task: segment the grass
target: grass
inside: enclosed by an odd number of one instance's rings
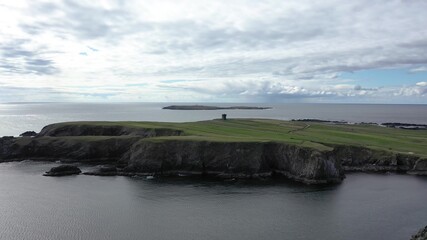
[[[370,125],[353,125],[335,124],[311,122],[298,122],[264,119],[230,119],[225,121],[220,120],[180,123],[156,122],[82,122],[60,123],[66,125],[75,124],[113,126],[124,126],[132,128],[168,128],[184,131],[184,136],[178,136],[158,137],[146,140],[153,141],[180,140],[186,141],[210,141],[233,142],[284,142],[297,145],[315,148],[321,150],[331,150],[334,145],[352,145],[407,154],[412,154],[424,157],[427,157],[427,130],[408,130],[388,128]]]

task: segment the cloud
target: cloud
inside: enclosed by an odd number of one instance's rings
[[[414,74],[422,73],[427,65],[427,30],[425,29],[427,2],[419,0],[409,1],[347,1],[329,0],[314,3],[308,0],[288,1],[269,0],[265,1],[244,0],[232,1],[187,0],[137,1],[106,0],[101,2],[61,0],[45,1],[24,1],[24,5],[11,1],[0,6],[0,78],[7,79],[11,85],[20,86],[27,84],[36,89],[48,86],[58,89],[67,89],[71,87],[90,87],[117,86],[121,89],[114,95],[108,95],[108,99],[140,99],[141,90],[152,101],[164,99],[163,94],[178,99],[189,93],[188,99],[247,99],[254,97],[262,101],[285,101],[289,99],[326,99],[379,98],[388,97],[398,99],[403,96],[425,97],[422,86],[405,83],[404,78],[397,87],[395,83],[379,88],[373,87],[368,83],[341,78],[340,73],[372,69],[407,69]],[[147,87],[154,93],[150,94],[138,88]],[[41,76],[30,80],[23,75]],[[183,82],[174,82],[169,79],[179,79]],[[48,98],[54,98],[52,94],[44,94]],[[86,95],[88,100],[94,99],[92,95]]]
[[[129,12],[120,8],[121,3],[116,8],[109,9],[94,5],[88,4],[82,4],[84,1],[77,1],[66,0],[62,1],[39,3],[35,3],[30,6],[30,13],[37,17],[29,22],[20,24],[21,29],[27,33],[37,35],[49,31],[56,33],[60,37],[74,37],[78,39],[92,39],[103,38],[108,41],[115,41],[121,36],[131,32],[136,26],[132,25],[133,19]],[[44,15],[49,15],[47,22],[45,17],[40,17]]]
[[[409,70],[411,73],[423,72],[427,72],[427,66],[418,66],[420,67],[416,67]]]
[[[416,86],[425,87],[427,87],[427,82],[420,82],[416,83]]]
[[[43,48],[26,48],[25,45],[30,41],[26,40],[18,39],[19,40],[4,43],[0,43],[0,68],[4,73],[11,74],[9,73],[24,74],[50,75],[59,72],[52,60],[46,58],[44,52]]]

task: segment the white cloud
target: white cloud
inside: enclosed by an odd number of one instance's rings
[[[288,1],[269,0],[265,1],[244,0],[228,1],[188,0],[106,1],[74,1],[68,0],[40,1],[18,0],[0,4],[0,86],[33,88],[40,90],[39,98],[75,100],[90,100],[157,101],[222,99],[226,96],[233,100],[243,100],[253,95],[263,100],[273,100],[303,98],[327,98],[386,95],[393,96],[425,96],[421,85],[397,88],[371,89],[338,77],[340,72],[382,68],[408,68],[415,72],[423,71],[427,62],[427,31],[425,27],[427,2],[419,0],[409,1],[342,1],[334,0],[314,2],[308,0]],[[174,79],[199,80],[168,84],[161,81]],[[0,96],[0,101],[15,101],[12,94]],[[107,95],[104,88],[110,88]],[[32,96],[39,94],[34,90]]]
[[[427,72],[427,66],[419,66],[421,67],[417,67],[410,69],[410,72],[416,73],[417,72]]]

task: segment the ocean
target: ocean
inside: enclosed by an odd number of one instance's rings
[[[289,120],[303,118],[313,118],[327,120],[333,120],[353,122],[373,122],[378,123],[391,122],[427,124],[427,105],[403,105],[357,104],[254,104],[231,103],[227,104],[213,103],[208,105],[225,106],[242,105],[272,107],[268,110],[212,110],[196,111],[174,110],[165,110],[161,108],[174,103],[10,103],[8,104],[0,104],[0,136],[11,135],[16,136],[25,131],[31,130],[38,132],[43,126],[57,122],[74,121],[148,121],[181,122],[209,120],[221,117],[222,113],[228,114],[228,118],[265,118]],[[184,103],[188,104],[198,104],[196,103]]]
[[[33,239],[95,239],[176,239],[231,239],[235,240],[268,239],[284,239],[371,240],[384,239],[393,240],[408,239],[427,223],[427,177],[418,177],[409,175],[350,173],[341,184],[324,186],[309,186],[284,180],[246,181],[228,181],[179,178],[158,178],[150,179],[118,176],[108,177],[79,175],[56,178],[42,176],[43,173],[59,163],[25,161],[0,164],[0,239],[10,240]],[[0,136],[11,135],[16,136],[27,130],[39,131],[44,126],[55,122],[93,120],[124,121],[169,121],[173,122],[198,121],[219,118],[223,112],[230,118],[271,118],[280,119],[313,118],[354,122],[398,122],[427,124],[427,105],[372,105],[350,104],[244,104],[274,107],[269,110],[174,111],[160,109],[171,103],[115,103],[111,104],[91,103],[11,103],[0,105]],[[243,104],[211,104],[225,106]],[[91,166],[80,165],[83,171]]]
[[[9,240],[35,239],[52,240],[64,240],[87,239],[95,240],[140,239],[184,240],[193,239],[254,240],[263,239],[280,240],[284,239],[297,240],[376,240],[380,239],[395,240],[409,239],[411,235],[427,224],[427,179],[408,175],[388,174],[370,174],[360,173],[348,174],[342,184],[327,186],[310,186],[284,181],[238,181],[234,182],[198,180],[184,178],[166,179],[148,179],[116,176],[112,177],[88,176],[84,175],[60,177],[45,177],[41,174],[57,164],[25,161],[23,162],[0,163],[0,239]]]

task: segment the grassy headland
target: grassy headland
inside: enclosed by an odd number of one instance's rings
[[[427,131],[423,130],[409,130],[389,128],[371,125],[332,124],[328,123],[301,121],[287,121],[264,119],[230,119],[228,120],[215,120],[183,123],[149,122],[76,122],[62,123],[57,125],[85,125],[108,126],[121,126],[131,128],[160,129],[171,129],[183,131],[182,136],[167,136],[148,138],[145,141],[165,141],[169,140],[231,142],[283,142],[300,146],[311,147],[320,150],[330,150],[336,145],[346,145],[359,146],[373,149],[420,156],[421,157],[427,157]],[[92,136],[88,137],[82,136],[80,138],[96,139],[97,138],[106,138],[106,136]]]

